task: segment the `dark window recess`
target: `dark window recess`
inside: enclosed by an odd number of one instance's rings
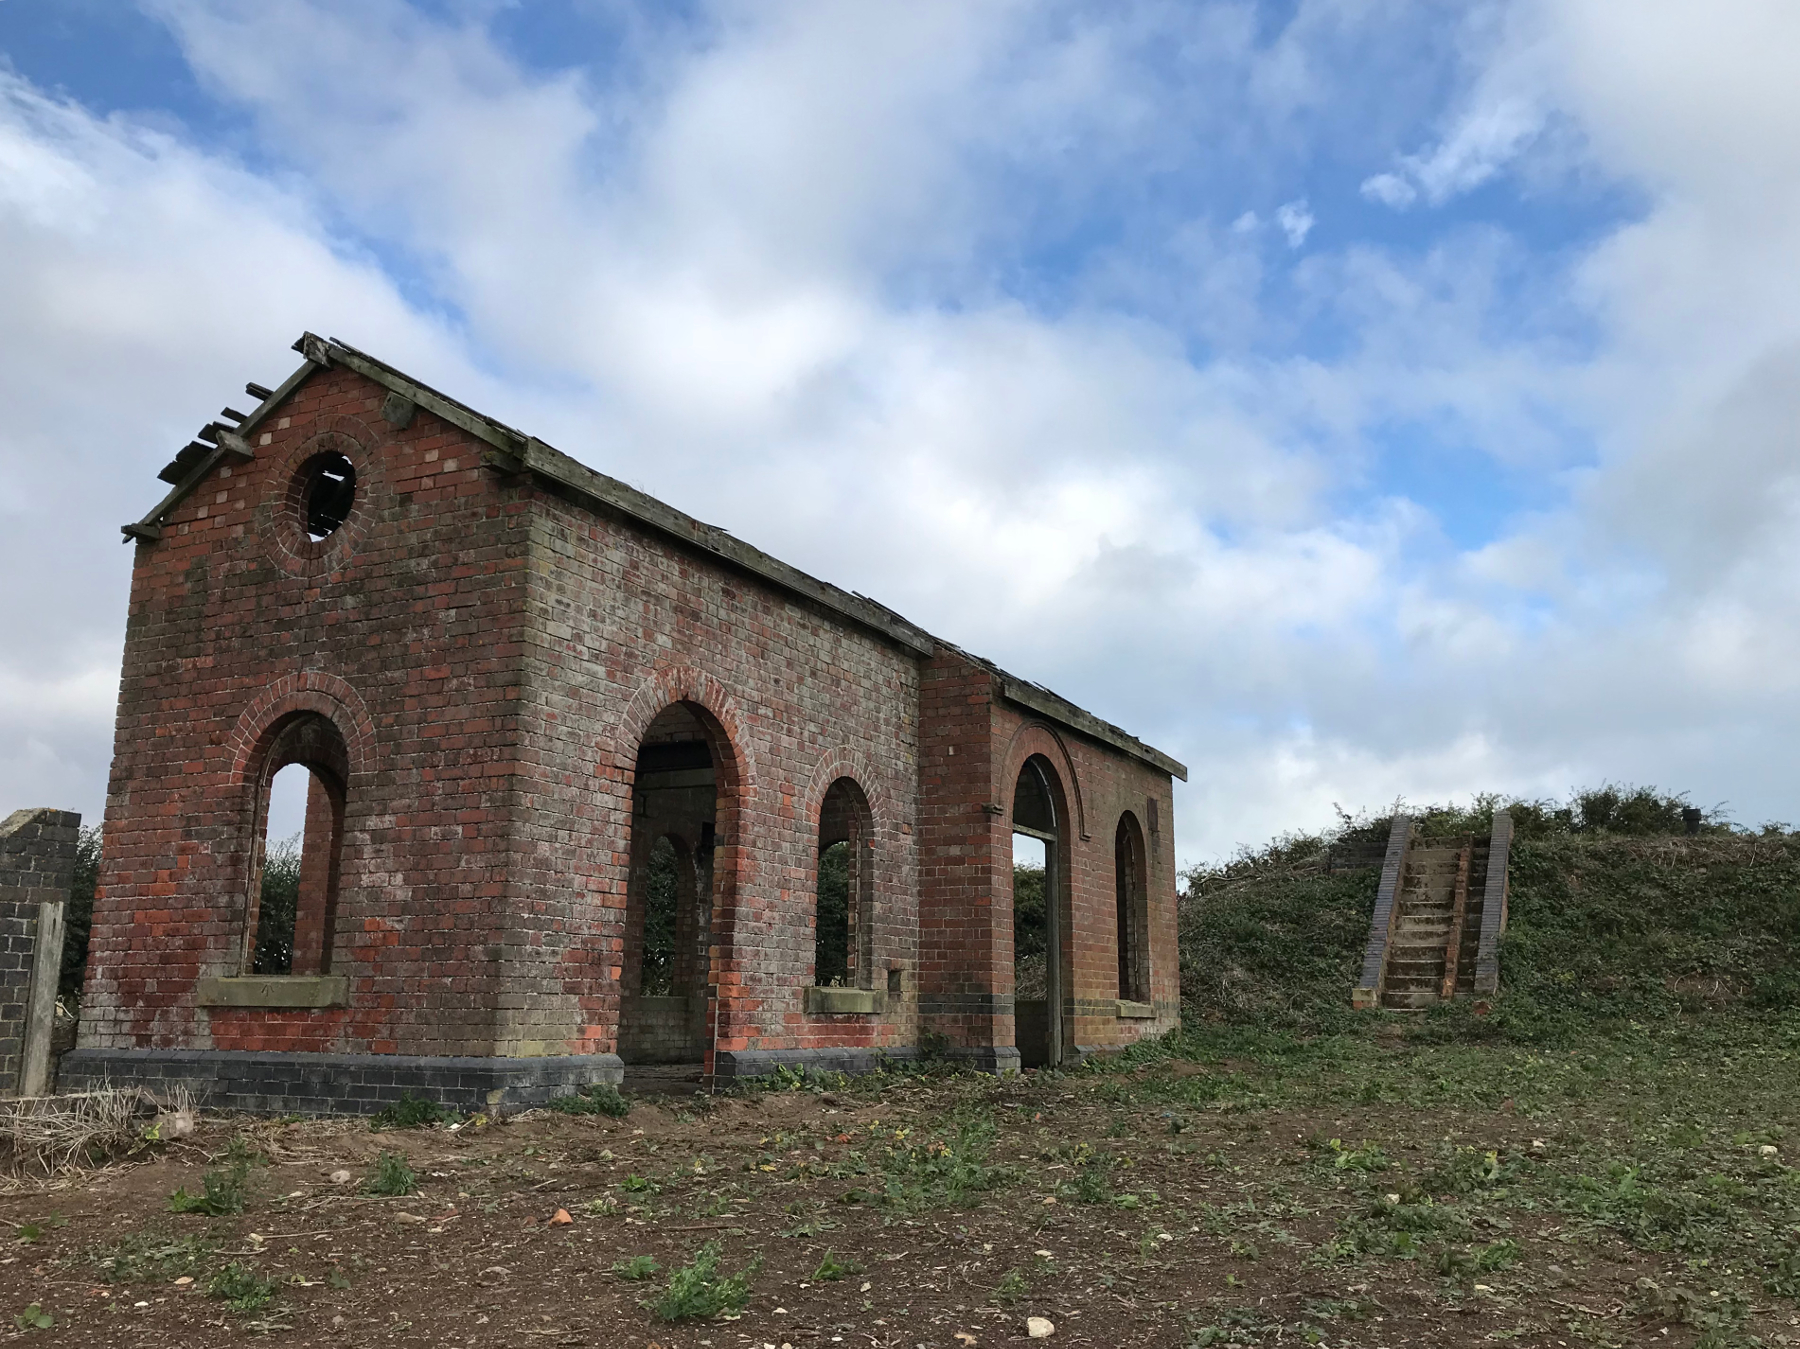
[[[837,842],[823,849],[819,858],[815,939],[815,984],[819,986],[849,986],[850,922],[849,843]]]
[[[304,499],[307,534],[316,541],[329,536],[343,524],[351,509],[355,497],[356,475],[354,467],[344,455],[334,453],[317,456],[308,466],[308,478]]]
[[[675,993],[675,964],[679,895],[676,853],[669,839],[663,836],[653,847],[645,883],[645,922],[643,938],[641,993],[645,996],[669,996]]]

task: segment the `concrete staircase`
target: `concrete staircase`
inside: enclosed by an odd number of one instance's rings
[[[1487,847],[1465,838],[1446,846],[1416,847],[1409,852],[1381,990],[1380,1006],[1392,1010],[1420,1010],[1472,987],[1474,950],[1467,940],[1471,923],[1478,935],[1482,904],[1475,873],[1485,880]]]
[[[1411,820],[1399,816],[1394,821],[1361,979],[1353,995],[1354,1006],[1418,1012],[1451,998],[1492,995],[1498,984],[1498,938],[1505,921],[1506,869],[1511,837],[1511,819],[1500,811],[1489,838],[1418,839],[1413,836]],[[1490,860],[1497,869],[1490,880]]]

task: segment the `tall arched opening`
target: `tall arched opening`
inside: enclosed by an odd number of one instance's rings
[[[1041,755],[1033,755],[1022,767],[1014,788],[1011,824],[1014,842],[1013,895],[1014,951],[1014,1041],[1024,1067],[1061,1064],[1067,1051],[1070,1003],[1067,798],[1053,765]]]
[[[349,764],[348,748],[340,731],[329,718],[311,711],[288,716],[271,728],[258,763],[254,842],[246,901],[241,971],[258,975],[317,975],[330,973],[334,945]],[[271,839],[271,800],[305,804],[298,839],[282,836]]]
[[[873,988],[872,950],[874,881],[872,812],[865,792],[851,777],[836,778],[823,799],[820,812],[818,880],[815,909],[813,983],[818,986]]]
[[[1136,818],[1129,810],[1122,814],[1115,835],[1116,938],[1118,973],[1117,998],[1123,1001],[1146,1003],[1151,1002],[1148,937],[1148,893],[1144,836]]]
[[[721,728],[697,703],[676,702],[663,709],[644,730],[635,763],[625,932],[621,980],[619,1055],[626,1064],[701,1064],[710,1039],[709,984],[715,933],[714,863],[720,811],[721,753],[729,753]]]

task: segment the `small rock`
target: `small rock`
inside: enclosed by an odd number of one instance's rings
[[[978,1337],[972,1333],[964,1331],[954,1332],[953,1338],[967,1349],[971,1349],[978,1344]]]
[[[184,1287],[193,1284],[194,1280],[191,1276],[183,1276],[174,1280],[174,1286],[179,1287]]]
[[[423,1224],[429,1221],[425,1216],[409,1212],[402,1211],[395,1214],[395,1221],[403,1223]]]
[[[334,1184],[347,1184],[354,1178],[352,1172],[347,1169],[339,1169],[330,1173],[329,1180]]]
[[[160,1112],[152,1123],[150,1136],[164,1142],[188,1138],[195,1132],[195,1112],[191,1109]]]
[[[559,1226],[572,1224],[573,1220],[568,1211],[563,1208],[558,1208],[549,1220],[549,1224]]]
[[[1761,1157],[1772,1157],[1778,1155],[1780,1149],[1773,1145],[1764,1144],[1760,1146],[1758,1150]]]
[[[1034,1316],[1027,1319],[1026,1326],[1028,1337],[1034,1339],[1045,1339],[1053,1335],[1055,1331],[1054,1323],[1047,1318]]]

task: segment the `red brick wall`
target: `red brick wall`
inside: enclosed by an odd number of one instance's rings
[[[485,1053],[493,1046],[515,747],[529,510],[481,466],[472,440],[423,411],[401,432],[379,416],[385,391],[346,371],[332,370],[309,379],[259,434],[254,463],[217,473],[169,516],[162,541],[137,547],[82,1035],[94,1047],[334,1048],[423,1053]],[[351,978],[350,1008],[291,1014],[196,1009],[195,979],[240,971],[255,808],[257,742],[283,713],[303,708],[331,716],[351,748],[333,968]],[[321,446],[345,453],[358,468],[357,504],[345,526],[317,545],[291,519],[296,469]]]
[[[904,649],[622,522],[544,494],[534,528],[521,790],[531,809],[515,850],[516,960],[508,975],[527,994],[508,1021],[519,1044],[613,1049],[628,867],[631,775],[644,727],[673,700],[699,704],[713,730],[718,812],[715,872],[719,1049],[744,1050],[911,1044],[915,1039],[913,1001],[902,997],[882,1016],[808,1016],[802,1002],[812,976],[819,817],[825,791],[841,775],[856,779],[872,807],[876,894],[873,961],[878,987],[897,966],[910,993],[916,961],[915,857],[917,660]]]
[[[217,474],[169,516],[161,542],[138,545],[82,1036],[84,1045],[525,1055],[616,1050],[635,756],[647,726],[671,702],[691,703],[712,747],[717,786],[712,1032],[722,1050],[914,1045],[925,1028],[965,1045],[1011,1045],[1010,792],[1025,754],[1042,751],[1057,767],[1079,828],[1068,835],[1075,1046],[1113,1045],[1153,1026],[1111,1016],[1116,970],[1113,840],[1121,809],[1138,811],[1148,845],[1155,1028],[1172,1026],[1177,1002],[1169,778],[997,699],[992,672],[949,648],[927,659],[624,520],[483,467],[481,443],[421,410],[403,431],[382,421],[383,388],[337,368],[312,377],[258,433],[254,463]],[[350,978],[349,1008],[282,1012],[196,1008],[196,978],[241,972],[262,752],[281,716],[304,709],[330,717],[350,749],[331,971]],[[903,993],[883,1016],[808,1016],[820,806],[832,782],[847,775],[864,790],[874,819],[873,987],[899,968]],[[297,530],[295,480],[300,464],[321,448],[346,453],[358,468],[357,505],[338,533],[315,545]]]

